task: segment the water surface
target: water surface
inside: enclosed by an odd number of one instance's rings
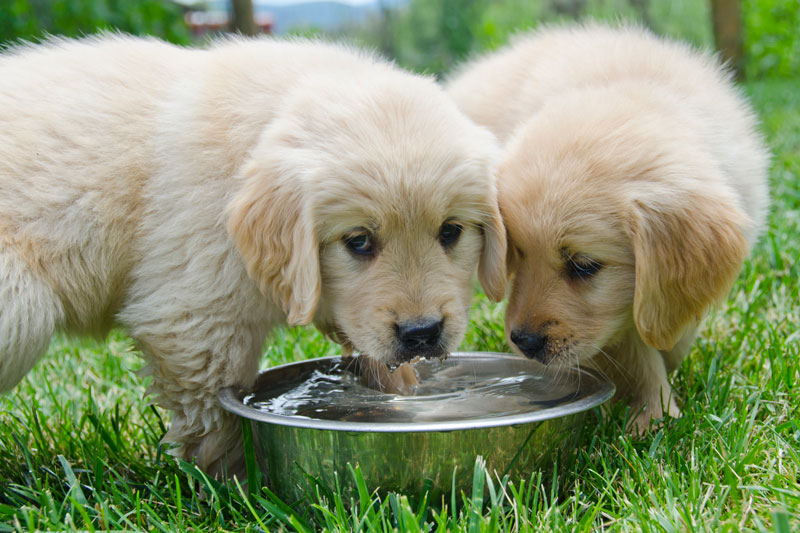
[[[412,365],[420,383],[411,388],[409,395],[385,394],[362,385],[351,359],[348,364],[339,359],[322,361],[315,365],[308,360],[309,370],[288,379],[276,375],[275,384],[244,398],[244,404],[259,410],[278,415],[314,419],[359,422],[423,422],[464,421],[530,413],[573,401],[587,392],[579,389],[579,382],[574,376],[545,374],[541,365],[522,358],[498,357],[474,358],[452,357],[444,361],[422,360]]]

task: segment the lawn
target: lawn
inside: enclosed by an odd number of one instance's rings
[[[357,502],[341,502],[337,496],[321,501],[309,514],[295,513],[266,491],[247,498],[241,487],[212,483],[190,464],[176,464],[158,443],[168,423],[168,415],[146,403],[147,379],[135,375],[142,363],[131,340],[116,331],[104,342],[55,339],[46,356],[14,391],[0,398],[0,530],[87,529],[185,530],[194,529],[256,530],[299,529],[500,530],[791,531],[800,529],[800,399],[795,385],[800,382],[800,294],[800,81],[763,81],[747,86],[774,154],[771,178],[773,204],[769,229],[742,272],[726,303],[710,311],[700,341],[672,379],[683,400],[683,416],[640,440],[623,433],[624,414],[619,408],[603,419],[592,413],[568,465],[561,465],[558,477],[534,472],[528,478],[499,480],[477,468],[472,491],[436,505],[416,502],[413,495],[361,496]],[[311,329],[279,330],[267,345],[262,366],[337,353]],[[468,350],[507,350],[502,333],[502,305],[494,306],[478,295],[473,308],[473,324],[461,348]]]

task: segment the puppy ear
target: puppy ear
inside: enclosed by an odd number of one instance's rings
[[[683,192],[661,194],[659,199],[653,196],[651,201],[635,201],[631,227],[635,260],[634,320],[639,334],[648,345],[660,350],[671,349],[691,322],[697,320],[713,302],[724,297],[736,278],[749,249],[741,230],[749,218],[731,201],[727,201],[725,193],[707,195]]]
[[[486,294],[492,301],[499,302],[504,298],[507,275],[506,268],[506,262],[507,246],[506,233],[499,210],[496,204],[491,204],[490,217],[484,224],[482,228],[483,236],[483,247],[478,270],[478,278]]]
[[[258,284],[261,291],[270,296],[284,309],[289,325],[304,325],[312,322],[320,294],[320,274],[318,246],[303,177],[297,170],[304,167],[300,157],[289,163],[283,158],[275,157],[258,161],[252,158],[245,166],[241,178],[241,186],[228,207],[228,231],[244,261],[248,273]]]

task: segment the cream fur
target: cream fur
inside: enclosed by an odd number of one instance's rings
[[[231,39],[215,42],[208,50],[180,48],[152,39],[107,35],[16,47],[0,55],[0,311],[0,390],[11,389],[38,360],[55,330],[103,336],[114,323],[123,326],[137,340],[148,362],[157,403],[175,413],[166,440],[180,444],[175,453],[214,473],[238,466],[240,424],[218,407],[216,396],[220,387],[252,385],[266,334],[278,323],[315,324],[350,350],[363,351],[381,363],[397,360],[396,322],[431,316],[443,319],[442,350],[456,349],[466,328],[472,278],[477,270],[487,292],[497,300],[504,293],[506,248],[492,173],[497,150],[493,136],[464,117],[432,80],[402,72],[371,55],[317,42]],[[353,256],[343,241],[353,230],[369,230],[380,248],[372,259]],[[452,247],[442,247],[438,234],[445,220],[464,226],[463,234]]]
[[[767,177],[768,153],[757,130],[754,115],[715,58],[633,27],[586,26],[546,28],[518,38],[511,46],[470,63],[449,83],[449,92],[463,110],[477,122],[488,127],[506,144],[498,172],[500,205],[509,238],[509,270],[512,282],[506,318],[507,334],[528,332],[544,336],[547,342],[537,356],[548,364],[596,366],[614,379],[618,388],[617,399],[627,397],[638,414],[632,425],[640,431],[665,412],[680,414],[666,376],[679,365],[695,340],[698,321],[712,303],[726,296],[748,251],[764,227],[768,203]],[[581,279],[569,275],[569,257],[601,263],[598,272]]]

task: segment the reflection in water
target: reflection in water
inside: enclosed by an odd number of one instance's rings
[[[409,395],[386,394],[366,387],[360,383],[355,371],[359,365],[346,364],[339,360],[322,362],[311,372],[300,376],[295,383],[280,383],[280,390],[271,387],[264,391],[258,391],[245,398],[245,403],[251,407],[277,415],[318,419],[357,422],[431,422],[473,420],[529,413],[570,402],[594,391],[578,389],[577,381],[563,377],[559,380],[542,373],[542,367],[525,359],[500,358],[496,359],[486,358],[476,359],[453,358],[446,360],[422,360],[412,365],[420,383],[413,386]]]

